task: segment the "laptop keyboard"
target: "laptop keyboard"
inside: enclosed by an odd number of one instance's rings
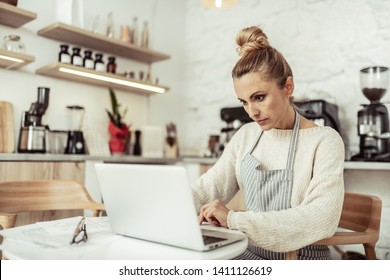
[[[202,235],[205,246],[206,245],[222,241],[226,240],[228,239],[222,238],[220,238],[206,235]]]

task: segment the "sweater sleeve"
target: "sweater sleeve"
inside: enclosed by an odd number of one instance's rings
[[[305,187],[298,186],[297,189],[293,189],[292,192],[300,192],[299,196],[303,197],[300,203],[286,210],[266,212],[255,212],[251,211],[241,212],[230,211],[228,217],[228,226],[232,229],[237,229],[247,234],[250,243],[268,250],[279,252],[285,252],[299,249],[324,238],[332,236],[337,228],[342,209],[344,189],[343,173],[344,161],[344,146],[340,136],[335,132],[321,139],[312,158],[308,158],[312,163],[313,168],[309,185]],[[299,168],[299,162],[296,162],[294,168]]]
[[[239,187],[236,174],[237,150],[240,145],[240,140],[242,132],[242,128],[235,133],[235,134],[226,146],[221,156],[218,160],[206,173],[202,175],[192,187],[193,194],[196,208],[199,212],[200,207],[205,204],[217,199],[221,200],[222,203],[227,204],[239,190]]]

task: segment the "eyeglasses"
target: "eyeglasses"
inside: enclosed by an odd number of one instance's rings
[[[70,244],[77,244],[81,242],[86,242],[88,238],[86,227],[86,221],[85,217],[83,217],[78,224],[75,230],[73,235],[73,239],[71,240]]]

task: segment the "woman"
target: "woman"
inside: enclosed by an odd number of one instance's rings
[[[250,27],[242,30],[237,37],[238,50],[241,57],[232,70],[234,88],[238,99],[254,122],[244,125],[234,136],[226,147],[218,162],[205,174],[201,176],[193,188],[194,198],[199,212],[199,223],[205,221],[216,225],[238,230],[248,235],[249,245],[247,249],[239,258],[244,259],[285,259],[284,252],[300,249],[298,255],[298,259],[328,259],[331,251],[325,246],[315,246],[310,244],[333,235],[336,230],[341,213],[344,191],[343,175],[344,153],[344,144],[339,134],[331,127],[320,127],[297,113],[291,101],[294,89],[293,75],[290,66],[282,55],[268,43],[267,37],[259,27]],[[247,211],[231,211],[225,206],[240,188],[244,192]]]

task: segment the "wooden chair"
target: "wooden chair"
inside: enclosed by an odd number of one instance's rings
[[[30,181],[0,182],[0,215],[3,228],[15,227],[16,214],[24,212],[43,211],[70,210],[92,210],[91,216],[98,216],[104,209],[104,204],[93,201],[86,189],[83,185],[75,181],[59,180],[34,180]],[[7,213],[3,216],[1,212]]]
[[[376,196],[352,193],[345,193],[343,208],[339,224],[339,228],[348,231],[337,231],[332,237],[321,240],[315,243],[317,245],[325,245],[329,246],[334,245],[341,245],[362,244],[364,247],[366,259],[376,259],[375,246],[379,238],[379,234],[382,208],[382,200]],[[297,259],[298,249],[297,251],[286,252],[286,259],[293,260]]]
[[[0,213],[0,230],[11,227],[15,222],[16,218],[16,214],[12,214],[1,212]],[[0,244],[2,244],[3,240],[3,236],[0,236]],[[2,256],[2,252],[0,249],[0,260],[4,259],[3,258]]]

